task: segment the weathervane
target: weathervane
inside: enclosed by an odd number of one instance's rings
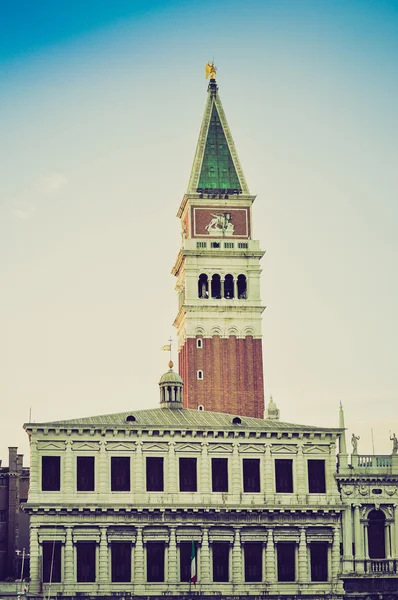
[[[215,79],[216,73],[217,70],[215,64],[214,66],[214,61],[211,62],[211,64],[210,61],[206,64],[205,71],[206,75],[206,79],[210,78],[211,80],[214,79]]]

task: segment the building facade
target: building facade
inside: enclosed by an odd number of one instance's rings
[[[23,548],[28,554],[29,542],[29,515],[21,510],[21,505],[27,501],[29,485],[29,468],[23,467],[23,455],[17,453],[17,447],[9,447],[9,467],[2,466],[0,460],[0,581],[20,577],[22,564],[21,564]],[[24,568],[25,575],[29,572],[27,556]]]
[[[115,595],[156,596],[178,596],[191,594],[242,597],[248,595],[259,595],[295,597],[304,593],[309,599],[331,594],[341,599],[343,591],[340,576],[341,515],[343,508],[335,477],[336,445],[340,430],[296,425],[269,418],[263,419],[182,408],[181,379],[171,369],[160,382],[161,408],[59,422],[25,425],[31,441],[31,483],[27,508],[31,519],[31,572],[30,595],[60,594],[67,597],[83,594],[107,597]],[[190,583],[192,547],[195,555],[196,585]]]

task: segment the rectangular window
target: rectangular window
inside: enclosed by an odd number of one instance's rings
[[[206,242],[202,242],[198,241],[197,244],[197,248],[205,248],[207,247],[207,243]]]
[[[293,542],[278,542],[277,545],[277,559],[278,577],[278,581],[295,581],[295,564],[296,544]]]
[[[164,582],[164,542],[147,542],[147,582]]]
[[[246,242],[238,242],[238,248],[245,249],[249,248],[248,247],[248,243]]]
[[[77,569],[77,582],[95,582],[96,578],[96,546],[95,542],[77,542],[76,545]]]
[[[262,543],[254,542],[244,543],[244,558],[245,580],[247,582],[262,582],[262,564],[263,548]]]
[[[60,456],[42,456],[42,491],[60,491]]]
[[[229,582],[229,542],[214,542],[212,547],[213,569],[213,582]]]
[[[181,457],[179,460],[179,472],[180,492],[197,492],[197,477],[196,458],[187,458]]]
[[[57,541],[43,541],[42,546],[42,572],[43,582],[48,583],[50,582],[55,583],[61,582],[61,542]]]
[[[325,460],[316,460],[308,459],[308,479],[309,493],[326,493],[325,463]]]
[[[276,493],[293,493],[293,463],[292,459],[275,459],[275,475]]]
[[[146,457],[146,473],[147,491],[151,491],[155,492],[160,491],[164,491],[164,476],[163,461],[163,457]]]
[[[117,542],[111,542],[111,560],[112,578],[112,582],[131,582],[131,542]]]
[[[95,487],[95,458],[92,456],[77,456],[77,491],[94,491]]]
[[[327,542],[313,542],[309,544],[310,548],[311,579],[311,581],[328,581],[328,546]]]
[[[130,457],[111,457],[111,491],[130,491]]]
[[[232,242],[225,242],[224,245],[225,248],[229,248],[233,249],[234,247],[234,243]]]
[[[191,579],[191,568],[192,546],[192,541],[187,542],[181,542],[180,547],[180,582],[189,582]],[[195,552],[195,562],[196,560],[196,550]]]
[[[228,458],[212,458],[212,492],[228,492]]]
[[[260,492],[260,459],[243,459],[243,488],[244,492],[253,493]]]
[[[211,242],[211,247],[214,248],[220,248],[220,242]]]

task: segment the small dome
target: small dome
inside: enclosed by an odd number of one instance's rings
[[[172,370],[173,365],[172,361],[170,361],[169,366],[170,366],[169,371],[164,374],[160,379],[159,384],[170,383],[181,383],[182,385],[183,381],[182,378],[175,372]]]

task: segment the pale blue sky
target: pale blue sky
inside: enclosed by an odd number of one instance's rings
[[[254,206],[254,232],[265,251],[262,281],[265,385],[281,410],[282,420],[327,426],[337,425],[339,400],[343,400],[348,430],[361,436],[359,452],[372,451],[370,431],[373,427],[376,453],[390,452],[389,430],[398,432],[397,304],[398,140],[398,2],[335,1],[157,2],[66,2],[2,0],[0,16],[0,340],[0,458],[6,459],[9,444],[28,454],[27,437],[21,428],[32,406],[32,419],[43,421],[157,406],[157,383],[169,359],[160,349],[172,333],[177,304],[171,268],[179,248],[180,230],[176,212],[187,184],[206,97],[205,62],[215,57],[220,93],[251,192],[259,194]]]

